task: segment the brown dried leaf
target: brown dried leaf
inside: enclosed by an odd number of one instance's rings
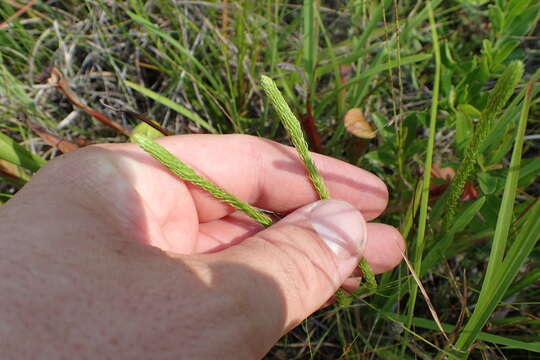
[[[416,273],[412,265],[407,257],[401,249],[402,256],[414,280],[417,284],[420,291],[426,303],[431,314],[433,319],[441,333],[447,341],[450,341],[443,327],[436,310],[432,303],[428,294],[420,279]]]
[[[460,197],[460,200],[465,201],[471,201],[477,199],[479,196],[479,192],[477,188],[475,186],[473,182],[470,181],[465,184],[463,192]]]
[[[11,182],[18,186],[24,185],[30,178],[30,177],[22,168],[7,161],[0,159],[0,175],[11,180]]]
[[[47,130],[46,128],[32,121],[27,121],[28,126],[47,144],[51,146],[55,147],[64,153],[70,152],[79,148],[79,146],[56,135]]]
[[[344,118],[344,123],[346,128],[348,132],[360,138],[367,139],[372,139],[376,137],[376,133],[371,126],[365,119],[362,112],[359,108],[351,108],[346,114]]]
[[[344,85],[349,82],[353,74],[353,67],[349,65],[342,65],[339,67],[341,79],[341,84]],[[347,92],[347,88],[343,88],[341,91],[342,95],[345,96]]]
[[[448,187],[451,181],[455,176],[455,170],[450,167],[442,167],[437,162],[432,165],[431,173],[432,179],[440,181],[438,183],[433,181],[430,185],[430,200],[434,200],[444,193]],[[476,200],[479,196],[479,192],[475,186],[473,182],[469,181],[465,185],[463,192],[460,197],[460,200],[465,201]],[[443,183],[440,183],[441,179]]]
[[[432,164],[431,175],[434,178],[438,179],[442,179],[446,181],[449,181],[453,179],[455,175],[455,171],[452,167],[447,167],[441,168],[440,164],[436,163]]]

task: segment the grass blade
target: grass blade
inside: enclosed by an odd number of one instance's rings
[[[215,134],[219,132],[211,125],[197,114],[165,97],[153,91],[135,83],[129,81],[125,81],[125,84],[131,88],[171,109],[175,111],[189,119],[193,121],[197,124],[204,128],[211,133]]]
[[[0,158],[9,162],[13,164],[17,165],[34,172],[38,170],[42,166],[46,163],[46,160],[32,153],[25,148],[20,145],[10,137],[0,132]]]
[[[498,216],[489,263],[494,265],[488,267],[486,275],[484,280],[484,284],[491,284],[493,275],[496,268],[495,264],[500,264],[503,258],[512,219],[514,205],[519,177],[524,138],[527,123],[532,91],[532,82],[525,97],[516,136],[514,149],[512,156],[501,205],[501,209]]]
[[[527,123],[532,91],[532,83],[530,83],[523,104],[516,136],[514,149],[504,191],[486,274],[475,310],[457,341],[456,346],[458,351],[465,351],[472,345],[481,329],[485,324],[515,277],[520,266],[529,254],[540,233],[540,201],[535,205],[527,215],[529,221],[522,228],[515,242],[509,252],[507,258],[503,259],[513,214],[514,205],[516,194],[525,132]]]
[[[315,66],[317,59],[319,37],[318,30],[318,24],[315,13],[318,8],[318,0],[304,0],[303,9],[304,28],[303,29],[303,52],[304,66],[308,79],[309,93],[313,94],[315,79]]]
[[[332,98],[335,98],[337,92],[341,92],[343,90],[360,83],[366,82],[366,78],[369,78],[377,74],[388,70],[398,66],[397,60],[393,60],[385,63],[373,66],[359,74],[354,80],[352,80],[341,86],[336,88],[329,92],[322,98],[321,103],[328,101]],[[399,65],[402,66],[409,64],[423,61],[431,58],[433,56],[431,54],[423,53],[407,56],[402,58]]]
[[[455,216],[458,203],[464,187],[466,183],[470,178],[473,172],[478,156],[480,147],[487,136],[497,114],[505,105],[512,94],[523,73],[523,64],[519,61],[515,61],[509,64],[501,77],[489,95],[487,105],[483,111],[479,122],[476,128],[464,158],[458,171],[449,188],[449,196],[446,205],[446,209],[447,215],[444,222],[443,228],[446,228],[452,224]]]
[[[479,336],[481,330],[501,300],[514,279],[517,275],[521,266],[530,254],[534,246],[540,237],[540,202],[537,202],[527,215],[526,224],[519,233],[506,258],[503,263],[493,265],[499,268],[494,279],[494,284],[490,287],[482,288],[479,300],[475,306],[475,310],[462,331],[455,345],[455,350],[460,354],[462,358],[466,358],[468,349]],[[491,261],[488,266],[492,265]]]
[[[174,47],[178,52],[191,61],[192,64],[203,74],[204,74],[211,83],[218,88],[215,77],[209,72],[208,67],[206,67],[188,50],[178,41],[145,18],[129,11],[126,13],[135,21],[146,27],[149,32],[155,34],[160,37]]]
[[[478,340],[504,346],[507,348],[514,348],[529,351],[540,353],[540,342],[527,342],[501,336],[480,332],[478,335]],[[434,330],[438,330],[439,326],[434,321],[423,318],[415,317],[412,324],[416,327]],[[385,316],[394,321],[401,321],[405,320],[405,316],[392,313],[385,313]],[[442,326],[446,332],[450,333],[455,330],[455,326],[450,324],[442,323]]]
[[[431,6],[431,1],[427,4],[433,44],[433,50],[435,61],[435,72],[434,85],[432,97],[428,142],[426,152],[426,156],[423,170],[424,174],[422,182],[422,193],[420,203],[418,229],[415,246],[414,257],[414,272],[421,275],[422,263],[422,256],[425,244],[425,232],[427,224],[427,217],[431,178],[431,173],[433,158],[433,152],[435,140],[439,95],[441,71],[441,59],[440,50],[434,15]],[[415,305],[418,287],[416,282],[411,282],[411,294],[408,306],[408,318],[407,325],[410,326],[412,321]]]
[[[436,264],[440,262],[442,258],[449,256],[448,249],[452,243],[454,236],[457,232],[462,231],[472,220],[475,215],[479,212],[486,202],[486,197],[480,197],[480,198],[468,205],[457,215],[453,224],[447,232],[442,235],[437,241],[424,258],[423,261],[423,268],[421,274],[421,276],[425,274],[426,270],[433,268]]]

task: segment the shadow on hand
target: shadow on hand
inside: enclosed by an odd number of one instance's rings
[[[153,235],[143,200],[131,185],[131,170],[113,156],[133,156],[133,153],[114,152],[112,159],[109,149],[94,148],[89,151],[71,153],[46,166],[31,184],[11,201],[9,207],[15,208],[20,201],[45,202],[47,208],[41,209],[32,226],[18,234],[22,240],[5,247],[0,264],[4,263],[5,253],[14,259],[25,258],[25,263],[16,264],[17,276],[0,284],[0,294],[9,293],[0,312],[0,323],[12,324],[9,335],[0,330],[0,354],[18,354],[19,358],[30,358],[37,352],[58,356],[163,359],[167,358],[212,359],[218,358],[243,359],[261,358],[284,333],[302,319],[288,320],[284,291],[272,277],[240,262],[217,261],[213,254],[188,256],[167,253],[140,240]],[[160,171],[166,171],[155,160],[143,159]],[[33,345],[28,347],[23,338],[32,338]],[[0,274],[14,271],[0,266]],[[21,317],[30,321],[18,321]]]

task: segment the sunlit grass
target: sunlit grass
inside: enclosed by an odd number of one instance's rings
[[[450,340],[441,334],[423,297],[417,297],[416,284],[405,264],[377,278],[377,289],[357,296],[348,306],[322,309],[278,343],[272,353],[290,358],[334,359],[463,357],[472,348],[471,357],[531,357],[540,352],[538,315],[540,249],[537,244],[538,236],[540,159],[538,141],[530,139],[540,133],[538,95],[540,91],[537,32],[540,4],[530,1],[508,0],[483,4],[470,0],[455,2],[431,1],[432,14],[426,2],[339,0],[331,3],[318,0],[285,3],[274,0],[252,1],[75,1],[65,2],[41,1],[0,28],[0,159],[17,167],[1,169],[0,202],[6,201],[45,162],[61,154],[27,128],[26,119],[33,119],[59,136],[79,144],[129,140],[75,108],[54,86],[47,84],[48,66],[60,68],[73,90],[89,107],[106,114],[131,130],[138,121],[110,108],[121,108],[142,114],[173,133],[250,133],[286,143],[290,140],[259,85],[263,73],[274,79],[295,117],[311,123],[321,142],[321,152],[373,171],[388,184],[391,196],[388,210],[380,220],[398,227],[407,241],[407,254]],[[345,129],[343,117],[350,108],[360,108],[378,134],[374,140],[357,139]],[[494,90],[506,70],[523,62],[525,71],[502,94]],[[20,7],[21,1],[8,0],[0,3],[0,19],[9,19]],[[430,174],[433,163],[441,168],[452,167],[456,174],[452,179],[436,179]],[[20,181],[11,180],[23,171]]]

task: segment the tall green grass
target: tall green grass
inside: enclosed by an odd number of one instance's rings
[[[537,338],[540,325],[534,314],[539,313],[540,281],[538,235],[540,158],[538,142],[524,138],[538,133],[538,44],[534,40],[540,12],[540,4],[530,0],[397,2],[392,0],[370,1],[357,0],[281,2],[275,0],[187,2],[126,0],[73,2],[40,2],[0,33],[0,159],[33,173],[59,153],[26,128],[26,119],[34,119],[62,138],[102,142],[128,140],[75,110],[63,96],[40,79],[49,65],[63,69],[73,89],[87,105],[101,112],[109,111],[100,100],[139,112],[175,133],[249,133],[287,143],[289,139],[257,82],[263,73],[274,79],[295,116],[311,114],[325,154],[361,166],[381,177],[390,186],[390,207],[380,220],[398,227],[408,242],[406,254],[426,291],[433,309],[418,294],[418,287],[405,264],[376,278],[378,287],[358,294],[347,306],[324,308],[279,342],[273,353],[294,358],[465,358],[470,351],[471,358],[533,356],[540,351]],[[343,118],[347,110],[358,106],[377,132],[376,140],[358,140],[345,129]],[[457,175],[449,181],[430,177],[432,165],[453,168]],[[6,200],[25,182],[0,184],[0,201]],[[8,19],[18,9],[6,2],[0,2],[0,18]],[[136,127],[137,121],[108,112],[126,127]],[[445,340],[430,312],[434,310],[450,340]],[[473,187],[479,195],[464,201],[463,190]]]
[[[439,42],[436,27],[436,23],[431,3],[427,4],[432,37],[433,51],[433,55],[435,63],[435,70],[432,100],[430,113],[429,132],[428,140],[423,171],[424,175],[422,181],[420,204],[418,222],[418,226],[416,239],[413,259],[414,263],[414,270],[416,274],[421,273],[422,267],[422,261],[425,244],[425,235],[428,218],[428,206],[430,194],[431,176],[431,170],[433,166],[433,155],[435,140],[437,122],[440,85],[441,67],[441,58]],[[407,326],[410,327],[413,319],[418,287],[415,281],[411,281],[410,295],[407,312],[408,313]]]
[[[498,216],[486,273],[474,311],[459,336],[455,346],[456,350],[466,357],[466,352],[478,336],[481,330],[511,285],[524,261],[528,258],[540,235],[540,202],[536,201],[534,205],[525,216],[519,230],[512,236],[515,240],[511,246],[507,247],[514,210],[513,210],[516,199],[517,187],[521,162],[525,132],[527,124],[532,93],[532,81],[527,88],[515,137],[515,144],[504,189],[501,205]]]

